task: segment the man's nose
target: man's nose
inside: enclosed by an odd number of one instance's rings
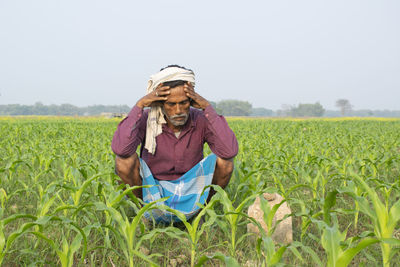
[[[176,104],[176,114],[180,114],[182,110],[181,106],[179,105],[181,104]]]

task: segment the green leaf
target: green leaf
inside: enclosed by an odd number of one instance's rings
[[[323,211],[324,213],[324,220],[329,226],[331,223],[331,218],[330,213],[331,215],[331,209],[336,203],[336,197],[339,191],[335,190],[328,193],[324,201]]]
[[[5,252],[3,252],[4,246],[5,246],[5,242],[6,242],[3,230],[4,226],[2,221],[0,221],[0,265],[1,267],[2,259],[4,256]]]
[[[321,261],[317,254],[314,250],[307,246],[303,245],[301,247],[303,251],[304,251],[310,255],[315,264],[317,264],[319,266],[324,266]]]
[[[269,262],[272,265],[279,264],[277,263],[281,262],[283,254],[286,251],[287,247],[288,246],[283,246],[279,248],[273,255]]]
[[[303,263],[304,263],[304,260],[300,253],[297,249],[298,245],[296,245],[300,242],[294,241],[289,247],[288,245],[288,249]]]
[[[396,201],[390,209],[389,213],[389,217],[388,228],[390,228],[394,229],[399,221],[400,219],[400,199]]]
[[[18,219],[25,218],[27,218],[35,220],[37,219],[37,217],[33,215],[29,214],[15,214],[13,215],[12,215],[2,220],[4,224],[4,226]]]
[[[94,176],[84,182],[77,192],[75,193],[73,198],[74,200],[74,204],[76,207],[79,203],[81,196],[86,188],[90,185],[92,181],[105,174],[100,174],[94,175]]]
[[[59,251],[59,250],[53,241],[44,235],[43,233],[35,231],[30,231],[29,233],[34,235],[48,243],[53,250],[58,251]]]
[[[34,222],[39,225],[44,225],[48,223],[52,218],[52,216],[43,216],[39,218]]]
[[[381,239],[383,243],[384,241],[384,243],[396,246],[400,246],[400,240],[395,238],[382,238],[383,239]]]
[[[348,249],[342,253],[339,257],[336,262],[336,266],[348,266],[353,258],[362,250],[368,246],[379,242],[379,240],[374,238],[365,238],[357,244],[357,246]]]
[[[337,224],[335,224],[331,227],[325,226],[323,232],[321,239],[321,243],[323,247],[328,255],[328,266],[336,266],[334,265],[338,258],[340,254],[341,256],[342,250],[340,244],[341,242],[345,240],[345,234],[340,232],[338,228]]]
[[[240,267],[239,263],[233,258],[229,256],[225,256],[225,255],[219,252],[218,252],[211,256],[204,255],[200,257],[196,265],[194,266],[199,267],[203,266],[207,261],[208,261],[212,259],[217,259],[225,263],[225,266],[230,267]]]
[[[28,230],[37,224],[33,223],[24,223],[19,229],[8,236],[6,244],[6,251],[10,248],[12,244],[15,240],[16,239],[23,234]]]

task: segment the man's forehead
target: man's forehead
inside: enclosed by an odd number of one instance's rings
[[[167,97],[167,100],[165,101],[170,102],[177,103],[183,101],[187,99],[189,99],[186,95],[185,91],[183,86],[180,86],[170,89],[170,93]]]
[[[186,101],[190,100],[189,99],[186,95],[185,97],[181,97],[177,98],[173,97],[170,98],[169,96],[165,102],[166,103],[175,104],[180,103]]]

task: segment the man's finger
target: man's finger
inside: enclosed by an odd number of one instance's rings
[[[163,87],[159,87],[155,90],[164,91],[168,90],[171,88],[168,86],[161,86]]]
[[[168,95],[172,92],[169,90],[163,91],[161,90],[156,90],[155,92],[156,96],[163,96]]]
[[[185,92],[195,94],[194,90],[192,88],[188,87],[184,87],[184,90]]]
[[[190,87],[188,88],[190,88],[194,90],[194,87],[192,83],[190,82],[185,83]]]
[[[193,90],[193,86],[192,88],[189,83],[185,83],[184,86],[184,88],[188,89]]]
[[[192,98],[194,100],[198,97],[193,93],[189,91],[186,91],[186,95],[190,98]]]
[[[170,86],[164,86],[164,84],[163,83],[159,84],[156,88],[156,90],[165,90],[170,88]]]

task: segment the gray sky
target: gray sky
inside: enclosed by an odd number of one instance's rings
[[[99,104],[125,104],[132,106],[144,94],[149,76],[167,64],[179,64],[193,69],[196,74],[196,90],[209,100],[236,99],[247,100],[255,107],[279,109],[282,104],[314,103],[318,100],[326,109],[337,109],[334,102],[340,98],[349,99],[355,109],[400,109],[400,0],[336,0],[227,1],[149,0],[145,1],[99,0],[0,0],[0,104],[32,104],[39,101],[45,104],[69,103],[80,106]]]

